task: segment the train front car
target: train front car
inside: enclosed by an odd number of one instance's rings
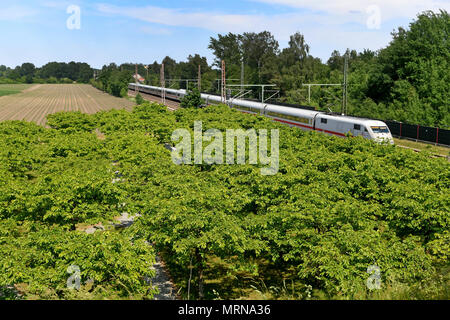
[[[373,140],[379,143],[385,143],[392,144],[393,146],[394,142],[393,137],[388,127],[385,123],[381,121],[371,120],[366,120],[367,124],[366,124],[370,135]]]

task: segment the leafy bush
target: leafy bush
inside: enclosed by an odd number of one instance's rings
[[[198,89],[195,88],[190,91],[181,99],[180,106],[184,108],[199,108],[202,103],[201,95]]]
[[[153,256],[143,241],[153,242],[164,255],[182,293],[188,285],[189,264],[194,266],[192,280],[197,284],[194,298],[214,297],[213,290],[220,290],[224,298],[239,298],[235,290],[229,290],[216,279],[223,266],[216,261],[231,261],[227,271],[244,291],[249,276],[265,282],[277,277],[291,281],[299,288],[307,288],[311,298],[448,298],[448,280],[445,276],[448,267],[450,211],[449,188],[450,165],[446,159],[434,159],[425,154],[374,143],[361,138],[344,139],[282,126],[263,117],[243,114],[226,106],[169,111],[163,106],[144,102],[131,112],[116,110],[90,115],[75,113],[59,113],[49,117],[50,129],[19,121],[0,122],[0,174],[5,178],[0,180],[1,253],[0,264],[5,273],[0,276],[0,286],[19,285],[27,298],[78,298],[82,293],[63,290],[67,265],[76,264],[84,271],[83,280],[93,276],[97,285],[83,293],[86,298],[102,295],[109,297],[151,297],[151,292],[139,279],[147,274],[144,256]],[[204,130],[215,128],[224,131],[231,128],[280,129],[280,163],[278,175],[266,176],[260,174],[261,165],[175,165],[164,143],[171,143],[171,133],[178,128],[186,128],[192,135],[194,121],[202,120]],[[76,230],[83,224],[109,223],[124,210],[123,203],[128,213],[141,215],[130,229],[119,233],[97,231],[92,238]],[[366,287],[370,265],[379,266],[381,273],[381,289],[373,292]],[[105,140],[98,140],[92,128],[97,128],[107,136]],[[123,176],[113,184],[116,169]]]
[[[82,113],[78,111],[71,112],[62,112],[51,114],[47,116],[47,123],[51,128],[59,130],[68,129],[72,131],[92,131],[95,127],[95,123],[91,119],[89,115]]]
[[[11,220],[1,220],[0,225],[0,267],[2,271],[0,275],[0,288],[14,284],[21,297],[25,299],[76,299],[85,298],[98,299],[111,297],[120,298],[141,298],[151,299],[156,291],[147,284],[144,277],[152,278],[155,274],[151,267],[155,261],[153,250],[142,239],[131,241],[126,236],[112,232],[97,232],[91,235],[81,232],[71,232],[59,227],[45,227],[38,224],[22,223]],[[69,289],[67,285],[71,273],[68,273],[68,268],[73,265],[80,268],[80,290]]]
[[[143,104],[145,101],[139,93],[138,93],[135,98],[136,99],[136,103],[139,105]]]

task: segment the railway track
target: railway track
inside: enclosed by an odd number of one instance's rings
[[[154,102],[161,104],[163,102],[162,101],[161,97],[140,92],[139,93],[144,99],[149,101]],[[179,109],[180,107],[180,103],[169,99],[166,99],[166,103],[165,104],[169,110],[173,111]],[[136,96],[136,92],[133,90],[129,90],[127,95],[134,97]]]
[[[415,152],[419,153],[423,151],[423,150],[413,148],[405,146],[399,145],[397,144],[396,146],[400,148],[412,150]],[[449,162],[450,160],[450,156],[439,154],[434,154],[430,157],[437,158],[446,158]]]

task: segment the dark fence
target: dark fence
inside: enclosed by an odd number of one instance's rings
[[[393,121],[384,121],[388,126],[391,132],[394,136],[403,137],[418,140],[440,144],[445,145],[450,145],[450,130],[443,129],[432,127],[428,127],[424,126],[407,124],[399,122]]]

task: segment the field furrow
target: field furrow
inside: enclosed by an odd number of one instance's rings
[[[86,84],[46,84],[33,86],[28,89],[16,94],[4,96],[0,100],[0,121],[11,120],[20,120],[33,121],[40,125],[45,125],[47,115],[63,111],[80,111],[84,113],[95,113],[102,110],[117,109],[127,108],[129,111],[133,105],[131,101],[121,98],[113,97]]]

